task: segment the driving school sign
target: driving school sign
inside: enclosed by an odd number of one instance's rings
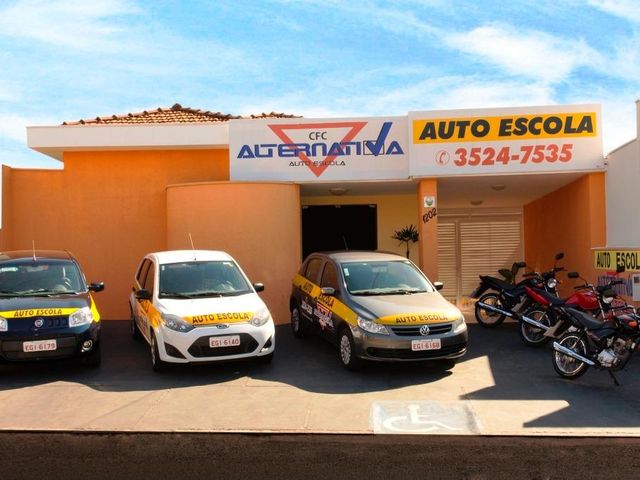
[[[596,105],[568,105],[560,106],[419,112],[409,112],[409,125],[411,142],[410,157],[410,175],[415,176],[443,176],[477,174],[516,173],[540,173],[558,171],[596,171],[604,169],[600,128],[600,107]]]
[[[377,117],[368,118],[323,120],[319,119],[294,119],[236,120],[229,123],[230,155],[230,179],[238,181],[272,180],[305,182],[355,180],[386,180],[408,178],[407,117]]]

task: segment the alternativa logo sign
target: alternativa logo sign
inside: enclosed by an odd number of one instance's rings
[[[283,143],[279,144],[270,143],[266,144],[243,145],[236,158],[240,159],[269,158],[277,157],[288,158],[297,158],[301,165],[306,166],[316,177],[320,177],[329,166],[336,165],[346,165],[342,157],[354,156],[371,155],[376,157],[380,155],[403,155],[404,153],[399,143],[394,140],[385,144],[393,122],[384,122],[375,140],[355,140],[357,136],[369,122],[361,121],[346,121],[341,122],[290,124],[272,124],[268,126]],[[348,129],[342,138],[336,141],[331,139],[330,131],[343,131]],[[307,130],[303,142],[292,140],[294,133]],[[289,166],[297,166],[292,160]]]

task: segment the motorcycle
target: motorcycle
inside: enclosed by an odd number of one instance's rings
[[[475,317],[480,325],[487,328],[494,328],[502,324],[506,317],[519,319],[521,312],[525,312],[534,304],[525,290],[528,285],[533,285],[543,288],[551,293],[556,294],[557,281],[555,277],[557,272],[564,270],[564,267],[557,267],[557,261],[565,257],[561,251],[555,257],[554,267],[550,270],[541,274],[537,272],[531,272],[523,274],[523,280],[517,283],[515,281],[518,271],[526,266],[526,262],[515,262],[512,267],[512,281],[508,282],[495,277],[480,275],[480,284],[470,296],[478,299],[475,305]]]
[[[620,385],[614,373],[625,368],[640,342],[640,318],[635,308],[627,304],[621,309],[629,313],[617,313],[619,309],[609,307],[617,296],[613,290],[608,289],[602,292],[601,298],[604,305],[605,319],[600,320],[589,314],[573,308],[565,308],[567,318],[572,322],[572,326],[553,344],[553,366],[558,375],[564,378],[571,379],[577,378],[584,374],[589,367],[607,370],[616,385]],[[612,313],[607,316],[608,311]]]
[[[573,287],[578,290],[565,299],[561,299],[554,295],[533,286],[527,286],[525,290],[535,305],[518,318],[520,322],[520,336],[524,343],[532,347],[538,347],[544,345],[553,338],[558,338],[571,326],[571,322],[566,318],[565,307],[577,309],[597,317],[604,318],[606,313],[610,309],[603,300],[603,292],[611,289],[616,285],[623,283],[623,280],[612,280],[606,285],[595,287],[583,279],[586,284]],[[568,278],[581,278],[577,272],[568,272]],[[618,273],[625,270],[618,268]]]

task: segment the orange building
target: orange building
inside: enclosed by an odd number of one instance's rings
[[[265,283],[264,299],[278,323],[287,323],[291,280],[306,253],[318,249],[365,248],[405,253],[406,245],[393,238],[396,231],[414,224],[420,236],[417,243],[409,242],[410,256],[431,279],[445,281],[445,295],[463,305],[481,273],[491,273],[522,258],[538,271],[551,266],[555,252],[565,251],[564,265],[594,280],[596,276],[591,249],[606,246],[605,174],[599,127],[599,108],[587,105],[449,112],[413,112],[405,117],[361,119],[303,119],[279,113],[243,118],[175,106],[169,108],[48,126],[28,127],[28,146],[63,162],[62,170],[2,168],[2,225],[0,247],[4,250],[29,248],[68,249],[79,259],[90,281],[104,281],[107,289],[96,300],[105,319],[129,319],[128,297],[134,271],[141,257],[151,251],[190,248],[189,233],[198,249],[224,249],[237,259],[252,281]],[[526,134],[513,137],[524,121],[528,125]],[[536,145],[544,145],[540,163]],[[572,159],[561,158],[568,150]]]

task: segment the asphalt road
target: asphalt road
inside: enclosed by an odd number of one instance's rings
[[[62,479],[142,478],[167,479],[242,479],[255,478],[356,479],[361,480],[425,478],[434,479],[624,479],[638,478],[640,439],[602,438],[460,437],[346,435],[178,434],[11,433],[3,431],[0,435],[0,451],[2,455],[1,479],[45,478]]]

